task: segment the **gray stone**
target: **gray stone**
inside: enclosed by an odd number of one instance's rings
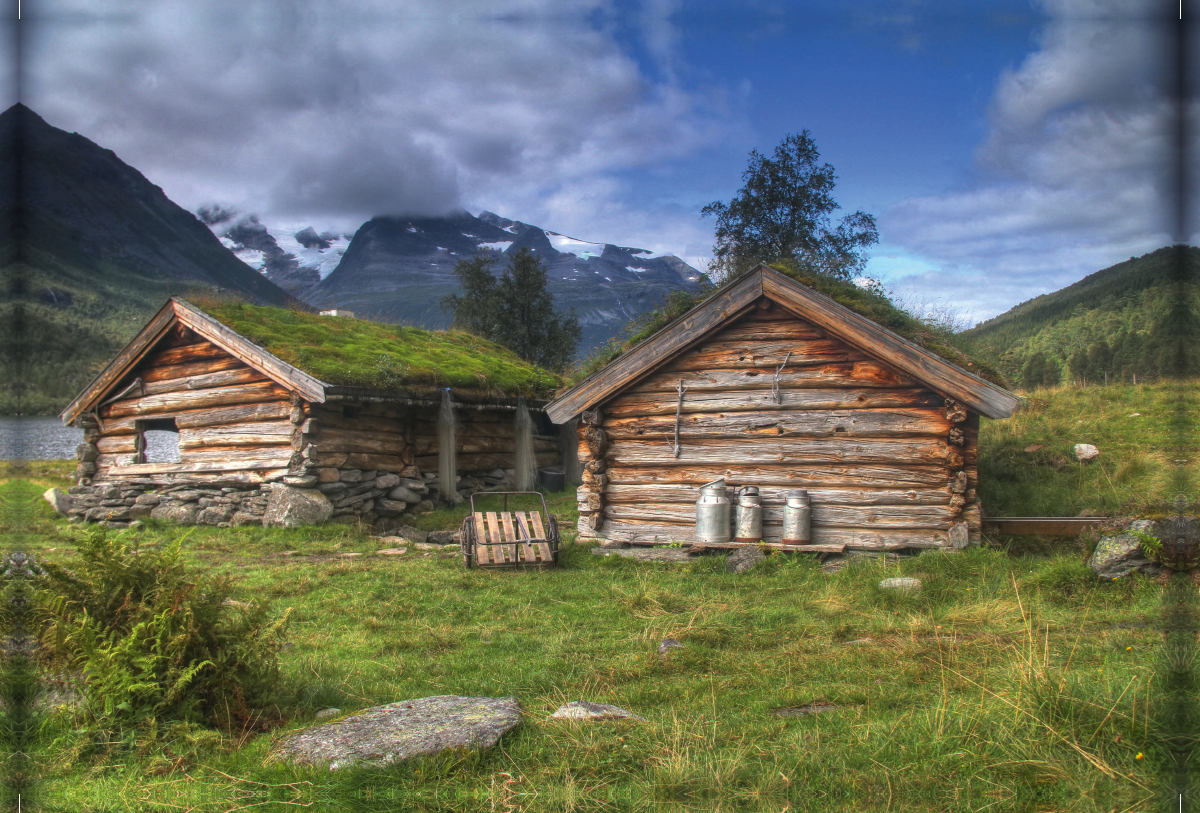
[[[1151,576],[1160,574],[1162,569],[1161,565],[1149,558],[1140,547],[1140,541],[1131,531],[1137,531],[1155,536],[1155,523],[1144,520],[1132,522],[1129,531],[1105,536],[1100,539],[1087,563],[1100,579],[1111,580],[1126,576],[1138,571]]]
[[[342,711],[338,708],[330,707],[318,711],[315,715],[315,719],[325,719],[339,715]]]
[[[281,482],[288,485],[300,488],[311,488],[316,486],[319,481],[316,475],[289,475],[282,478]]]
[[[99,456],[99,450],[94,444],[88,443],[84,443],[76,446],[76,459],[82,462],[93,462],[97,460]]]
[[[344,483],[358,483],[363,480],[363,473],[361,470],[349,469],[340,471],[340,481]]]
[[[383,498],[379,498],[375,502],[374,510],[381,516],[390,517],[397,516],[407,510],[408,504],[402,501],[396,501]]]
[[[96,507],[88,510],[85,516],[88,522],[93,522],[97,523],[104,522],[114,522],[127,523],[131,518],[128,509],[123,507]]]
[[[879,589],[887,591],[902,593],[915,593],[920,591],[922,587],[922,583],[920,579],[909,577],[895,577],[882,580],[878,585]]]
[[[142,520],[150,518],[154,507],[150,505],[139,505],[135,504],[129,508],[129,514],[132,519],[138,520]]]
[[[234,512],[231,506],[221,505],[216,505],[204,508],[197,514],[196,520],[196,524],[201,525],[216,525],[220,523],[226,523],[230,522]]]
[[[969,525],[963,521],[952,525],[949,532],[949,546],[953,549],[961,549],[966,547],[969,542]]]
[[[395,533],[399,536],[410,542],[419,542],[423,543],[427,541],[428,536],[428,532],[406,525],[399,528]]]
[[[63,492],[57,488],[52,488],[43,493],[43,497],[59,515],[66,516],[75,506],[75,502],[70,495]]]
[[[156,520],[170,522],[181,525],[195,525],[198,508],[195,504],[173,505],[160,505],[152,508],[151,517]]]
[[[657,648],[658,655],[665,657],[672,648],[684,648],[683,644],[677,640],[672,638],[668,638],[661,641]]]
[[[726,557],[726,566],[729,571],[736,574],[748,572],[767,558],[757,545],[747,545],[738,549]]]
[[[1074,446],[1074,453],[1078,460],[1082,462],[1090,462],[1096,459],[1100,454],[1099,448],[1091,444],[1081,443]]]
[[[142,494],[135,499],[136,504],[152,506],[158,505],[161,501],[161,497],[155,494]]]
[[[460,542],[460,537],[457,530],[450,530],[448,531],[432,531],[427,534],[426,541],[431,544],[446,546],[447,545],[458,545]]]
[[[493,747],[502,735],[521,723],[519,702],[513,697],[496,698],[447,696],[436,696],[404,701],[374,708],[305,730],[284,740],[276,752],[277,757],[291,762],[337,770],[352,766],[378,767],[419,756],[433,755],[450,748],[471,749]]]
[[[579,720],[614,719],[630,719],[642,722],[646,722],[645,718],[617,706],[586,701],[572,701],[563,705],[552,714],[552,718]]]
[[[398,485],[400,481],[400,477],[394,474],[384,474],[376,478],[374,482],[375,487],[382,490],[388,490]]]
[[[262,516],[248,512],[240,511],[233,514],[229,521],[231,526],[258,525],[262,524]]]
[[[171,499],[185,502],[198,501],[202,496],[207,496],[206,492],[195,490],[181,490],[173,492],[169,495]]]
[[[262,521],[263,527],[294,527],[321,524],[329,520],[334,506],[322,492],[312,489],[300,489],[284,485],[273,489],[267,504]]]
[[[320,483],[334,483],[340,481],[340,470],[330,467],[322,467],[316,469],[316,475]]]
[[[392,500],[397,500],[405,502],[407,504],[417,504],[421,502],[422,496],[404,486],[396,486],[388,492],[388,498]]]
[[[435,506],[432,500],[424,499],[418,503],[416,510],[421,513],[428,513],[435,510]]]
[[[330,483],[323,483],[317,486],[319,491],[334,499],[338,498],[347,492],[348,486],[344,483],[336,482]]]
[[[376,551],[377,555],[394,556],[404,555],[408,549],[404,547],[400,547],[396,548],[391,548],[381,549]]]

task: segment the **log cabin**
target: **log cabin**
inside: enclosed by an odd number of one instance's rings
[[[84,429],[84,441],[78,448],[77,485],[70,490],[80,517],[117,524],[148,516],[192,524],[245,524],[262,522],[272,498],[306,496],[318,520],[367,523],[385,529],[404,523],[405,515],[482,490],[531,488],[534,468],[558,463],[558,442],[541,409],[560,379],[486,340],[456,332],[443,332],[224,301],[206,302],[204,308],[173,297],[61,415],[63,423]],[[147,433],[166,432],[176,447],[157,458]]]
[[[723,477],[729,487],[759,486],[763,507],[763,542],[781,548],[784,496],[789,489],[806,489],[812,502],[810,550],[824,552],[965,546],[980,539],[983,512],[977,496],[979,417],[1008,418],[1019,401],[1006,390],[904,338],[775,269],[762,265],[560,395],[546,407],[555,423],[577,420],[578,453],[584,469],[578,494],[580,540],[590,538],[607,545],[694,543],[698,487]]]

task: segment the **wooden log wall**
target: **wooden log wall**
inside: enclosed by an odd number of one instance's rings
[[[699,486],[724,476],[730,486],[759,485],[763,497],[765,541],[781,539],[784,496],[787,489],[806,488],[812,500],[813,544],[840,544],[863,550],[962,544],[968,536],[978,538],[982,521],[976,500],[978,416],[763,299],[755,311],[629,387],[607,403],[580,415],[578,438],[583,484],[578,490],[581,534],[615,542],[645,543],[692,540]]]
[[[119,395],[97,408],[98,422],[90,415],[85,423],[95,423],[93,443],[97,453],[87,476],[102,479],[164,475],[187,475],[199,478],[227,478],[231,472],[243,472],[248,481],[256,482],[283,476],[300,461],[296,453],[298,407],[289,391],[180,324],[130,372],[114,390]],[[143,431],[146,420],[173,419],[179,431],[178,445],[180,459],[178,463],[145,461]]]

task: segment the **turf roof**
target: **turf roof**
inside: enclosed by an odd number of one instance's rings
[[[561,377],[523,361],[511,351],[485,339],[459,331],[436,331],[351,318],[322,316],[291,310],[251,305],[240,301],[199,301],[195,303],[205,313],[283,361],[331,385],[425,395],[443,387],[476,396],[517,396],[544,397],[561,384]]]

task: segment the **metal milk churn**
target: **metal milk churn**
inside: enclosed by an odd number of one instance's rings
[[[782,543],[787,544],[806,544],[811,542],[811,504],[806,489],[788,490],[786,494],[783,527],[783,536]]]
[[[745,486],[737,492],[737,501],[734,542],[758,542],[762,540],[762,507],[759,489],[754,486]]]
[[[726,493],[726,484],[723,477],[700,487],[700,498],[696,504],[696,542],[701,544],[708,543],[728,543],[730,539],[731,504]]]

